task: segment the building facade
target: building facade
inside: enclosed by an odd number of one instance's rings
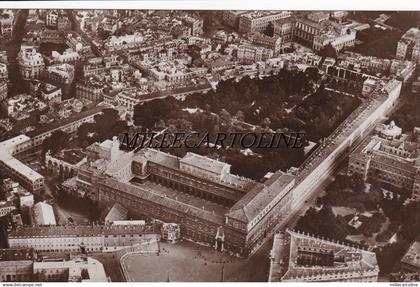
[[[284,232],[278,233],[274,236],[273,247],[270,254],[271,260],[269,276],[269,282],[377,282],[379,270],[375,252],[336,241],[317,237],[296,231],[287,230]]]
[[[420,272],[420,259],[419,255],[420,251],[420,242],[416,239],[411,245],[401,260],[401,271],[405,273],[415,273],[419,274]]]
[[[119,250],[128,246],[132,246],[149,240],[153,240],[160,237],[160,230],[158,226],[154,225],[103,225],[75,226],[52,226],[22,227],[18,228],[9,234],[8,241],[10,248],[33,248],[35,251],[43,253],[60,252],[73,252],[77,253],[92,252],[107,252]]]
[[[420,195],[420,157],[417,152],[418,148],[418,144],[409,141],[401,135],[401,130],[393,122],[379,131],[379,135],[367,138],[360,147],[353,152],[349,157],[348,174],[359,174],[363,176],[364,180],[373,179],[378,181],[404,190],[408,192],[407,196],[418,199]]]
[[[241,14],[239,17],[238,29],[240,33],[246,33],[263,32],[269,24],[270,22],[274,22],[281,19],[290,17],[292,12],[286,11],[253,11],[247,13]]]
[[[396,58],[400,60],[405,60],[407,59],[419,64],[420,56],[420,45],[419,41],[420,35],[420,29],[416,27],[412,27],[404,33],[398,43],[396,53]]]
[[[16,180],[25,188],[31,192],[39,194],[43,190],[44,186],[44,177],[17,159],[16,156],[20,154],[31,147],[30,138],[24,135],[23,135],[1,142],[0,144],[2,152],[0,155],[0,169],[12,178]]]
[[[103,92],[104,86],[102,83],[93,81],[84,81],[86,82],[78,83],[76,85],[76,98],[82,99],[86,99],[95,102],[99,102],[103,100]]]
[[[44,70],[45,66],[43,58],[41,54],[37,52],[34,46],[26,46],[22,45],[20,50],[18,54],[18,60],[20,72],[24,80],[30,80],[38,78],[42,71]]]
[[[29,282],[33,281],[33,261],[37,258],[33,248],[10,248],[8,249],[0,249],[0,282]]]

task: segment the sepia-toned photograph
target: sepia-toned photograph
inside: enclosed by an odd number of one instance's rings
[[[76,284],[99,282],[388,282],[420,282],[420,71],[420,11],[251,10],[152,9],[109,9],[98,1],[97,9],[2,8],[0,4],[0,282],[72,282]]]

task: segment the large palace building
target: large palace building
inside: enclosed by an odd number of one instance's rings
[[[246,254],[254,250],[290,210],[291,196],[289,191],[293,188],[295,180],[292,176],[280,171],[264,183],[260,183],[230,174],[230,165],[225,163],[195,154],[187,153],[182,159],[154,149],[144,149],[137,153],[120,151],[118,139],[100,144],[94,144],[87,148],[88,163],[80,167],[77,180],[78,188],[85,190],[87,195],[103,204],[119,203],[128,208],[134,213],[147,216],[168,222],[181,223],[181,236],[209,244],[222,251],[226,249],[241,254]]]
[[[401,134],[401,129],[396,126],[393,121],[388,125],[379,126],[378,135],[367,138],[349,157],[348,174],[361,174],[365,180],[370,179],[374,179],[378,181],[409,192],[408,196],[416,199],[420,199],[420,144],[408,140],[408,136]]]
[[[329,240],[290,230],[274,235],[273,248],[271,251],[271,260],[269,276],[269,282],[344,282],[376,282],[379,271],[375,252],[336,241]]]
[[[401,82],[394,80],[377,80],[371,93],[364,98],[362,103],[310,156],[299,168],[294,168],[286,172],[279,171],[263,182],[258,182],[231,174],[229,164],[191,153],[181,158],[151,148],[127,152],[119,149],[120,144],[117,138],[100,143],[94,143],[86,149],[87,162],[79,167],[77,176],[74,180],[76,189],[102,205],[121,204],[134,214],[180,224],[182,237],[211,245],[218,250],[227,250],[246,256],[254,252],[280,228],[284,226],[292,215],[292,211],[298,209],[327,175],[332,172],[341,158],[350,151],[350,147],[370,132],[381,117],[389,112],[400,94]]]

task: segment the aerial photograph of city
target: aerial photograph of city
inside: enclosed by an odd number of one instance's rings
[[[0,9],[0,282],[280,282],[420,282],[420,12],[403,11],[168,10],[110,9],[98,5],[98,9]]]

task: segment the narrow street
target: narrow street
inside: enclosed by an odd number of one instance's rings
[[[21,46],[22,40],[24,33],[26,22],[29,12],[28,10],[17,10],[15,24],[13,31],[12,40],[6,44],[6,51],[9,63],[8,67],[8,71],[10,83],[9,88],[9,94],[12,95],[22,92],[25,85],[22,85],[22,79],[20,74],[18,65],[17,60],[17,56]]]

